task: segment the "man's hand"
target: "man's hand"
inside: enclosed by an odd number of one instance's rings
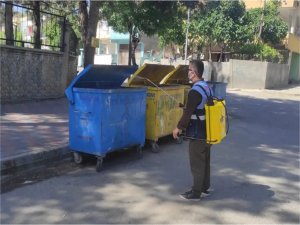
[[[179,107],[182,108],[186,107],[185,106],[184,104],[180,103],[179,102]]]
[[[182,130],[177,128],[177,126],[173,131],[173,137],[174,139],[178,139],[179,138],[178,134],[179,136],[182,132]]]

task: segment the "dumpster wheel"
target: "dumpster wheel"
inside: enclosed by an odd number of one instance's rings
[[[97,157],[96,170],[98,172],[100,172],[102,170],[103,158],[104,157]]]
[[[152,141],[154,142],[151,142],[151,151],[154,153],[158,153],[160,150],[159,146],[156,142]]]
[[[143,150],[141,146],[137,146],[136,148],[137,158],[139,159],[143,158]]]
[[[81,164],[83,162],[83,158],[82,154],[81,154],[77,152],[73,152],[74,162],[77,164]]]

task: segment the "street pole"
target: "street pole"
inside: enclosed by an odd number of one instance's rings
[[[188,13],[187,26],[186,33],[185,48],[185,64],[187,64],[187,53],[188,39],[188,31],[189,27],[190,13],[190,9],[188,6]]]

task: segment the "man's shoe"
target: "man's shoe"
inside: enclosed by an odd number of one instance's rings
[[[203,198],[210,196],[211,194],[214,190],[215,189],[210,188],[204,191],[202,191],[201,196]]]
[[[191,191],[188,191],[180,195],[180,197],[187,200],[198,201],[202,198],[201,197],[200,194],[195,193],[193,190],[189,190]]]
[[[214,189],[210,187],[210,189],[209,187],[206,191],[210,192],[210,193],[214,191]]]
[[[208,191],[203,192],[201,194],[201,198],[204,198],[209,196],[212,194]]]
[[[191,189],[181,194],[183,196],[187,195],[192,193],[194,191]]]

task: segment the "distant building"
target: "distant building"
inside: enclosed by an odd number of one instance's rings
[[[95,64],[109,64],[128,65],[129,33],[120,33],[116,32],[110,27],[108,25],[107,21],[99,21],[97,29],[96,38],[99,39],[99,45],[96,49],[94,61]],[[136,60],[137,64],[143,63],[144,59],[149,58],[149,55],[154,58],[154,55],[159,55],[162,51],[158,45],[158,37],[156,36],[150,38],[142,34],[141,40],[139,43],[135,52]]]

